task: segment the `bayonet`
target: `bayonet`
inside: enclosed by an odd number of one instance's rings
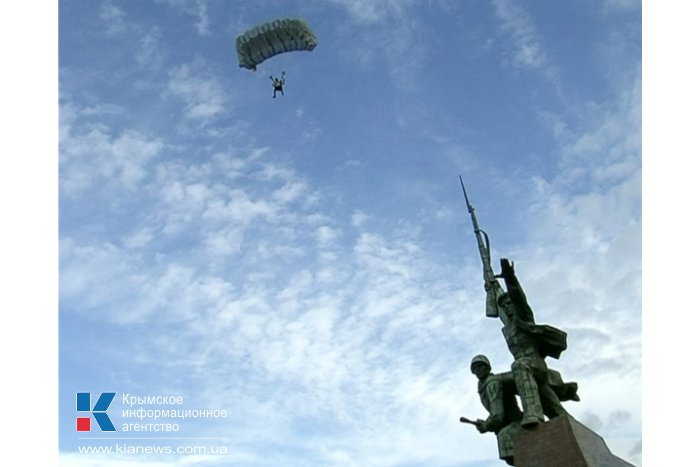
[[[484,283],[487,295],[485,313],[487,317],[499,317],[497,298],[504,292],[496,279],[490,264],[490,244],[488,236],[485,231],[481,230],[479,227],[474,207],[470,203],[468,197],[461,175],[459,177],[467,208],[470,215],[474,231],[477,241],[478,248],[482,263]]]

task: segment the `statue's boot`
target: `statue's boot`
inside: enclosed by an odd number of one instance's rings
[[[537,383],[533,375],[528,371],[518,365],[513,365],[512,372],[523,407],[523,418],[521,422],[521,426],[526,427],[532,427],[544,421],[544,415],[538,387]]]

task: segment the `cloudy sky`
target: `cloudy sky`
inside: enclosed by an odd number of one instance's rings
[[[500,256],[512,259],[539,322],[557,326],[569,334],[569,349],[549,365],[580,385],[581,402],[565,404],[573,416],[604,437],[615,454],[642,465],[641,5],[637,1],[491,2],[330,0],[232,2],[220,0],[59,1],[59,418],[61,465],[420,466],[499,466],[495,437],[457,422],[460,416],[485,418],[468,365],[474,353],[487,353],[496,371],[506,371],[511,363],[497,320],[485,318],[481,267],[458,176],[464,179],[482,228],[489,233],[495,267]],[[234,38],[254,25],[279,17],[303,17],[320,41],[315,51],[290,53],[269,59],[253,72],[238,67]],[[180,425],[178,433],[123,432],[123,424],[155,421],[124,418],[124,395],[182,397],[184,409],[226,410],[227,417],[165,420]],[[106,441],[101,432],[76,433],[76,392],[117,392],[109,413],[119,432]],[[173,455],[80,452],[87,446],[110,446],[128,435],[133,445],[205,445],[227,452]],[[285,95],[273,99],[269,76],[286,72]]]

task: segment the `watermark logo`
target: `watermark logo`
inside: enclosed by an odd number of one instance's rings
[[[109,392],[101,393],[94,406],[91,406],[91,394],[87,392],[76,393],[76,408],[78,412],[90,412],[94,418],[101,431],[116,431],[115,427],[106,412],[110,405],[116,395],[116,392]],[[77,417],[76,422],[76,431],[80,432],[91,431],[91,419],[88,415],[87,417]]]

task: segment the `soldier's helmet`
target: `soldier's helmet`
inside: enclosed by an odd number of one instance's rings
[[[491,367],[490,362],[486,356],[480,354],[473,357],[473,358],[470,365],[470,367],[472,370],[476,362],[477,363],[482,363],[486,364],[489,368],[490,369]]]

